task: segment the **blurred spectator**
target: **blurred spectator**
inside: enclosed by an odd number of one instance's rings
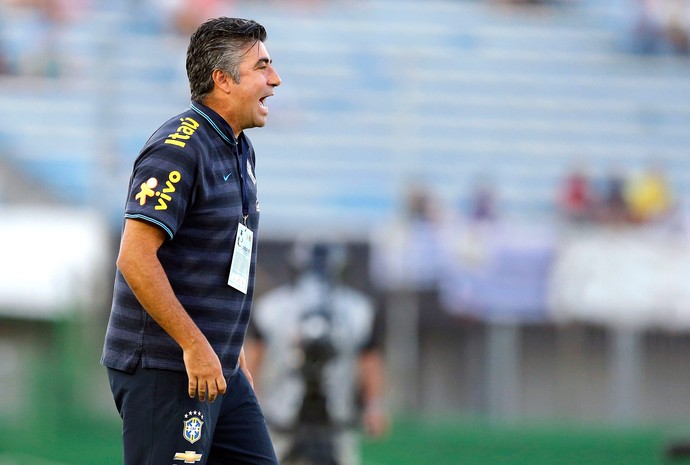
[[[567,220],[574,223],[579,223],[588,222],[593,220],[596,197],[593,191],[590,179],[584,166],[576,165],[565,177],[559,197],[559,206],[562,216]]]
[[[2,41],[0,41],[0,75],[10,74],[11,70],[6,50]]]
[[[656,54],[669,53],[687,55],[690,51],[690,43],[688,21],[688,16],[690,12],[690,5],[688,0],[632,0],[632,5],[621,5],[620,8],[628,8],[632,11],[629,28],[630,49],[635,53],[644,54]]]
[[[657,222],[667,218],[672,208],[673,197],[664,172],[659,165],[650,167],[639,176],[632,178],[626,187],[625,195],[630,209],[632,220],[637,223],[644,223]]]
[[[672,52],[677,54],[686,55],[690,52],[690,43],[688,22],[689,4],[688,0],[667,0],[669,4],[668,9],[667,19],[665,23],[665,32],[666,38],[670,46]]]
[[[622,171],[615,167],[604,179],[601,197],[598,207],[598,211],[597,216],[599,221],[605,224],[620,224],[629,222],[630,218],[629,209],[625,193],[626,179]]]
[[[633,0],[632,12],[633,10],[631,29],[631,47],[633,52],[643,54],[651,54],[659,52],[663,35],[659,9],[660,3],[658,0]],[[623,6],[624,9],[629,6]]]
[[[439,290],[440,300],[445,310],[453,315],[492,321],[541,321],[545,318],[546,293],[555,240],[551,227],[541,223],[521,221],[509,218],[499,218],[496,211],[496,198],[494,187],[483,181],[474,188],[472,197],[474,201],[464,216],[454,227],[454,234],[447,236],[450,241],[446,263]],[[483,207],[488,204],[492,205],[488,210]]]
[[[512,5],[525,5],[529,6],[542,5],[548,5],[558,3],[558,0],[493,0],[493,3]]]
[[[2,27],[5,31],[12,30],[13,40],[5,40],[6,51],[5,52],[8,71],[14,74],[31,75],[50,77],[59,77],[64,73],[65,57],[62,56],[61,45],[61,39],[69,21],[75,13],[83,11],[86,7],[85,2],[61,0],[12,0],[5,2],[2,6]]]
[[[497,219],[496,202],[495,190],[489,181],[480,181],[475,186],[471,196],[471,205],[470,218],[474,221],[493,221]]]
[[[247,356],[280,464],[355,465],[359,463],[358,435],[356,429],[360,401],[362,420],[365,432],[376,437],[383,435],[389,425],[382,403],[384,367],[374,309],[369,298],[344,284],[341,279],[346,260],[344,245],[315,244],[307,247],[297,247],[293,262],[298,273],[295,282],[270,291],[257,301],[253,319],[253,336],[247,346]]]
[[[404,209],[401,214],[375,231],[372,246],[372,277],[378,286],[386,289],[403,288],[419,290],[436,289],[441,266],[445,256],[443,235],[445,219],[438,199],[425,187],[414,183],[406,189]]]
[[[185,37],[191,35],[197,28],[201,24],[208,19],[220,15],[226,15],[231,8],[234,2],[230,0],[199,0],[192,2],[181,0],[152,0],[155,7],[164,17],[165,27],[171,31]]]
[[[461,217],[455,219],[452,225],[448,228],[444,237],[445,245],[449,252],[444,258],[444,280],[449,270],[453,270],[459,266],[470,269],[478,269],[484,267],[488,258],[489,250],[501,223],[498,216],[495,187],[489,181],[484,179],[477,182],[471,192],[469,209],[462,208]]]

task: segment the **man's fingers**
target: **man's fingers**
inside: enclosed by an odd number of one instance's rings
[[[227,389],[227,385],[224,377],[220,376],[212,383],[209,383],[209,387],[208,398],[209,402],[215,401],[218,396],[225,394]]]
[[[209,370],[200,370],[196,372],[190,369],[188,373],[188,395],[192,398],[198,397],[199,401],[203,402],[207,401],[212,402],[220,395],[225,394],[227,387],[226,381],[220,369],[215,373],[208,373]]]
[[[190,398],[194,398],[196,396],[197,388],[197,380],[194,376],[194,378],[190,377],[189,380],[188,389],[188,393],[190,397]]]
[[[216,379],[216,383],[218,387],[218,393],[222,395],[226,393],[227,389],[227,384],[225,379],[222,375]]]
[[[216,382],[215,381],[208,384],[208,401],[212,403],[216,398],[218,393],[218,390],[216,386]]]
[[[206,400],[207,387],[206,382],[202,381],[199,385],[197,389],[198,391],[198,396],[199,400],[203,402],[204,401]]]

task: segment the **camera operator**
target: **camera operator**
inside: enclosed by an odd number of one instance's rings
[[[387,433],[388,419],[382,405],[384,372],[377,319],[370,298],[343,284],[340,279],[346,263],[345,245],[314,244],[296,248],[291,261],[297,275],[294,282],[269,291],[256,302],[247,349],[247,358],[280,464],[359,465],[359,425],[370,436],[379,437]]]

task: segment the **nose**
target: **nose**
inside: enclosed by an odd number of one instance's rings
[[[269,78],[269,85],[275,87],[279,86],[282,82],[281,78],[280,77],[273,67],[270,68],[272,72]]]

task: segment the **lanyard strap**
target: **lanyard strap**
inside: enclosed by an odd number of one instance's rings
[[[240,164],[240,184],[242,196],[242,206],[243,216],[245,227],[249,214],[249,205],[247,185],[248,173],[248,154],[249,148],[239,140],[236,146],[238,154],[237,159]]]

